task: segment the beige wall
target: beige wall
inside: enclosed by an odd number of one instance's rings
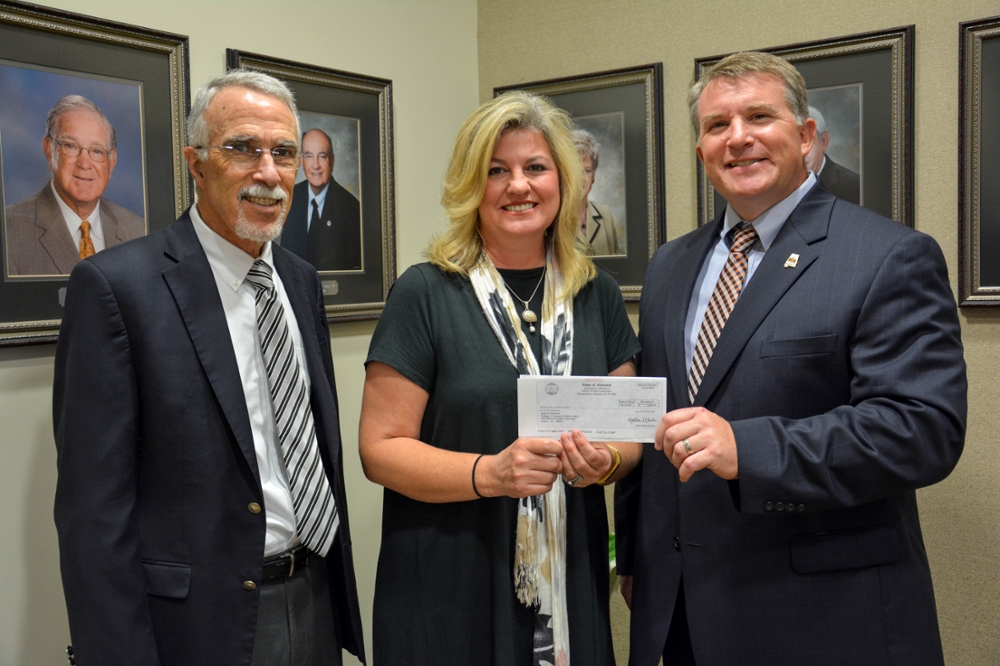
[[[685,106],[686,90],[693,83],[694,59],[738,50],[789,44],[915,24],[915,227],[934,236],[943,247],[955,285],[957,266],[957,179],[958,23],[1000,13],[996,0],[964,0],[960,2],[897,0],[843,0],[836,2],[705,0],[693,2],[655,0],[620,2],[558,0],[542,3],[532,0],[479,0],[479,100],[490,98],[492,87],[656,62],[663,62],[667,236],[673,239],[695,228],[697,211],[694,144]],[[969,428],[965,453],[955,472],[947,480],[919,494],[923,527],[935,582],[947,663],[955,666],[1000,664],[1000,463],[994,419],[1000,411],[998,377],[1000,350],[1000,311],[962,311],[962,322],[970,384]],[[615,619],[621,624],[624,610]]]
[[[439,202],[441,178],[458,126],[477,104],[476,6],[474,0],[432,0],[427,2],[326,0],[284,0],[280,2],[204,0],[137,1],[133,0],[49,0],[49,6],[190,36],[192,88],[225,71],[225,49],[229,47],[393,80],[399,271],[419,260],[421,250],[443,223]],[[0,663],[4,666],[66,663],[62,652],[69,639],[59,575],[56,539],[51,510],[55,483],[55,458],[51,422],[51,385],[54,345],[0,350],[0,508]],[[374,322],[332,325],[332,347],[341,402],[348,493],[366,641],[370,647],[371,605],[380,528],[381,490],[363,478],[357,453],[357,431],[364,360]]]
[[[477,5],[471,0],[333,0],[136,2],[132,0],[50,0],[47,5],[190,36],[192,86],[224,71],[226,46],[391,79],[394,83],[399,271],[419,260],[420,250],[443,223],[438,204],[440,180],[458,124],[494,86],[655,62],[663,62],[668,238],[674,238],[694,228],[696,207],[693,144],[682,100],[693,75],[693,58],[746,48],[785,44],[916,23],[915,178],[917,227],[937,237],[950,261],[953,284],[957,267],[957,23],[1000,12],[995,0],[965,0],[961,3],[903,1],[811,3],[704,0],[699,3],[641,2],[482,0]],[[50,410],[53,346],[0,349],[0,447],[5,457],[0,469],[0,664],[57,664],[68,638],[51,512],[55,475]],[[1000,311],[962,312],[970,374],[970,427],[965,456],[950,479],[920,494],[925,535],[934,573],[947,660],[953,666],[1000,664],[1000,468],[990,416],[1000,413],[1000,392],[991,381],[1000,371]],[[331,326],[345,440],[347,482],[366,633],[369,629],[381,506],[381,491],[363,478],[355,449],[364,357],[374,324],[364,322]],[[268,36],[281,29],[282,19],[310,15],[311,21],[290,20],[283,38]]]

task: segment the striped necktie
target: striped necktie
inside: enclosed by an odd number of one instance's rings
[[[81,237],[79,249],[79,255],[80,259],[85,259],[95,254],[95,249],[90,235],[91,225],[88,220],[83,220],[80,225]]]
[[[693,402],[723,328],[741,292],[748,267],[748,251],[757,239],[757,233],[753,226],[746,222],[742,222],[735,227],[735,233],[727,260],[711,297],[702,322],[693,357],[688,381],[689,399]]]
[[[302,373],[295,352],[284,310],[276,292],[271,267],[258,258],[245,278],[256,287],[255,302],[260,340],[283,460],[288,474],[298,536],[311,550],[324,556],[328,553],[339,524],[339,515],[320,457],[314,422]]]

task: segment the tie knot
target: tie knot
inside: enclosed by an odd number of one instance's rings
[[[267,263],[260,259],[255,260],[246,277],[246,279],[259,289],[266,290],[270,290],[274,288],[272,268]]]
[[[80,226],[82,235],[86,236],[90,233],[91,225],[88,220],[82,220]]]
[[[757,240],[757,233],[754,227],[750,223],[742,222],[734,228],[734,232],[733,242],[730,249],[730,253],[746,253]]]

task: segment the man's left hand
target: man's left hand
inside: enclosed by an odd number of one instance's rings
[[[655,449],[663,451],[679,473],[681,482],[687,482],[695,472],[707,468],[723,479],[730,480],[738,478],[738,456],[734,433],[730,425],[726,420],[702,407],[681,408],[664,414],[655,434]]]

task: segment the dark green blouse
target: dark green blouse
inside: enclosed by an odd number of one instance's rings
[[[517,507],[515,498],[495,498],[440,504],[417,502],[386,488],[384,493],[381,547],[374,600],[373,646],[374,666],[434,665],[531,666],[533,611],[516,600],[512,578]],[[497,454],[517,438],[516,373],[487,322],[468,279],[421,263],[408,269],[395,283],[374,334],[367,359],[389,365],[430,394],[419,433],[422,441],[445,450]],[[608,532],[603,488],[595,486],[582,489],[567,488],[567,584],[571,659],[574,666],[614,664],[609,621]],[[606,375],[640,351],[617,284],[603,271],[574,300],[573,375]]]

